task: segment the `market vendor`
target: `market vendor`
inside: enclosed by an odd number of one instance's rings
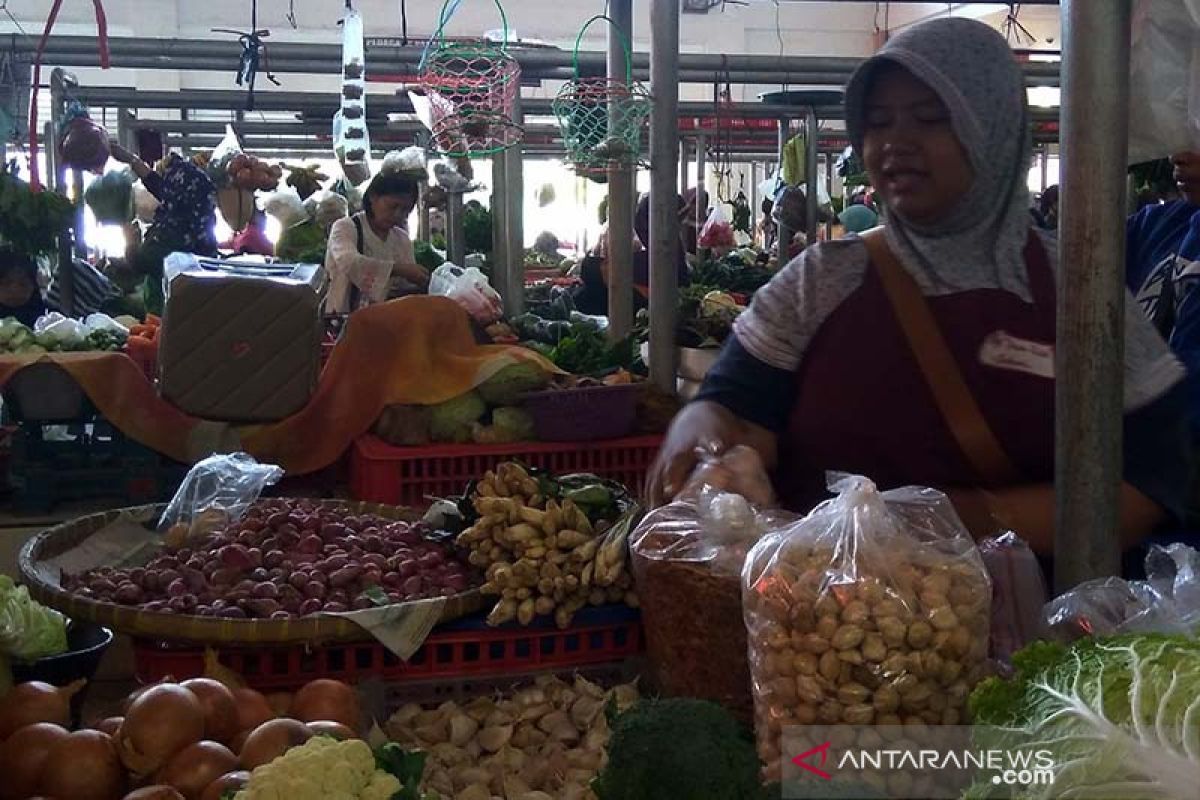
[[[403,225],[417,203],[419,191],[416,181],[395,173],[379,174],[372,180],[363,196],[363,211],[334,223],[330,230],[325,266],[330,278],[330,288],[326,307],[327,313],[346,313],[399,296],[424,293],[429,285],[429,270],[416,263],[412,242]]]
[[[756,296],[694,402],[675,419],[651,476],[651,499],[660,503],[681,487],[703,442],[752,445],[775,471],[774,483],[785,506],[804,513],[826,497],[826,470],[863,474],[884,487],[921,484],[946,490],[971,532],[981,536],[1010,528],[1048,555],[1054,540],[1054,368],[1056,244],[1051,234],[1033,230],[1026,180],[1032,153],[1023,75],[1002,36],[980,22],[947,17],[904,30],[856,71],[846,91],[847,129],[878,193],[885,229],[809,247]],[[1133,545],[1181,509],[1190,471],[1184,441],[1183,369],[1129,297],[1125,315],[1125,479],[1120,491],[1120,531],[1124,544]],[[929,363],[940,352],[939,370]]]
[[[201,256],[218,257],[216,235],[216,188],[206,172],[177,153],[169,154],[159,166],[161,173],[120,145],[112,142],[110,149],[113,158],[130,166],[146,188],[160,202],[152,222],[136,251],[129,254],[129,260],[146,278],[144,289],[147,312],[161,313],[163,305],[163,260],[173,252],[183,252]]]
[[[593,252],[582,261],[580,268],[583,287],[574,299],[576,308],[584,313],[602,316],[607,314],[611,264],[609,257],[608,232],[606,228]],[[639,202],[635,212],[634,225],[635,240],[632,266],[633,300],[635,310],[648,307],[650,283],[649,245],[650,241],[650,196],[645,194]],[[690,284],[690,275],[687,260],[687,240],[695,241],[694,219],[695,215],[694,191],[690,203],[686,197],[678,199],[681,228],[680,244],[676,256],[677,283],[681,288]],[[689,235],[687,225],[690,220],[693,224]]]
[[[47,312],[47,307],[39,290],[36,265],[30,257],[6,246],[0,246],[0,319],[12,317],[31,328],[37,320]]]

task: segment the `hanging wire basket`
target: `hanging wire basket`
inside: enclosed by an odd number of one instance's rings
[[[461,2],[446,0],[442,8],[437,31],[427,44],[420,66],[420,83],[430,100],[432,117],[432,150],[439,155],[449,157],[482,157],[501,152],[520,143],[524,133],[523,127],[514,120],[515,102],[520,90],[520,65],[507,51],[508,29],[507,18],[499,0],[495,3],[501,17],[504,40],[498,47],[483,41],[447,42],[443,31]]]
[[[651,96],[642,83],[632,80],[632,57],[629,41],[608,16],[597,15],[586,22],[577,37],[574,52],[574,78],[564,84],[552,103],[552,110],[558,121],[569,160],[577,173],[589,177],[608,172],[609,167],[634,167],[642,165],[643,139],[652,107]],[[626,75],[624,80],[580,77],[579,50],[582,39],[589,26],[601,19],[611,25],[622,43],[626,58]]]

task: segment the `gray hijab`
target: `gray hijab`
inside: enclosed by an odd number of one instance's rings
[[[862,153],[865,97],[875,71],[886,61],[901,65],[938,94],[949,110],[954,129],[967,154],[974,172],[974,182],[966,197],[949,217],[932,226],[918,226],[883,208],[890,246],[927,294],[944,294],[982,288],[1002,288],[1030,301],[1029,283],[1023,253],[1030,230],[1029,199],[1027,185],[1032,150],[1026,92],[1022,73],[1002,35],[982,23],[962,18],[939,18],[904,30],[856,70],[846,89],[847,126],[853,146]]]

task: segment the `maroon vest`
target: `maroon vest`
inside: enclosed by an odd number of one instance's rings
[[[797,400],[781,441],[777,485],[785,506],[804,513],[827,495],[824,473],[829,470],[865,475],[883,489],[910,484],[943,488],[983,485],[948,429],[893,310],[875,267],[870,265],[860,288],[839,306],[816,334],[797,373]],[[1055,339],[1055,280],[1042,244],[1032,232],[1025,253],[1033,304],[1001,289],[974,290],[926,299],[965,380],[992,429],[1026,482],[1050,482],[1054,475],[1054,379],[983,364],[980,355],[985,339],[997,332],[1052,347]]]

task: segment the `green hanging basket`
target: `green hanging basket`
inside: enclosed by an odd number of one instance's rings
[[[574,51],[574,78],[564,84],[552,103],[552,110],[558,120],[568,158],[577,173],[590,177],[605,173],[612,167],[635,167],[643,164],[643,137],[651,113],[652,98],[642,83],[632,80],[630,43],[606,15],[597,15],[588,21],[579,32]],[[581,78],[579,72],[579,49],[584,34],[590,25],[602,19],[613,26],[621,40],[626,56],[626,76],[624,80],[605,78]]]
[[[503,27],[504,41],[498,47],[484,41],[446,42],[444,30],[454,12],[448,10],[451,0],[446,0],[442,9],[437,30],[427,45],[419,70],[420,83],[430,100],[433,124],[431,150],[439,155],[449,157],[482,157],[501,152],[520,143],[524,134],[523,127],[514,121],[514,107],[520,88],[520,65],[507,51],[508,25],[503,7],[496,1]]]

